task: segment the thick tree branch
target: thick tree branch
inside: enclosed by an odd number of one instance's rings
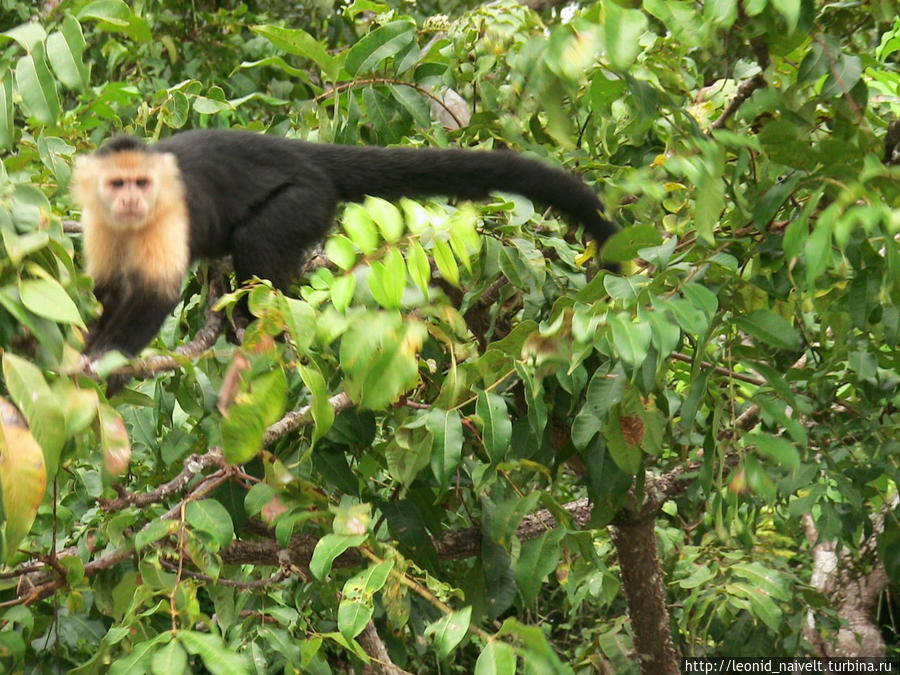
[[[642,672],[657,675],[677,675],[681,672],[671,633],[670,621],[656,539],[655,517],[641,519],[630,519],[611,528],[612,537],[616,548],[634,639],[635,650],[640,662]]]
[[[819,655],[826,657],[873,657],[886,655],[886,645],[875,617],[879,598],[890,583],[886,570],[878,555],[878,540],[884,530],[885,518],[892,517],[899,500],[896,495],[888,500],[879,512],[871,516],[872,533],[862,540],[858,553],[847,547],[839,548],[836,541],[822,541],[812,516],[808,514],[803,515],[803,525],[812,548],[813,564],[811,584],[824,594],[842,621],[836,637],[829,640],[826,636],[828,631],[817,625],[815,613],[811,610],[804,628],[804,635],[816,648]]]

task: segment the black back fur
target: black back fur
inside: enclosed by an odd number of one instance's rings
[[[257,265],[243,261],[235,239],[262,238],[273,240],[264,249],[287,247],[293,256],[322,238],[331,226],[337,201],[360,201],[367,195],[387,198],[441,195],[468,199],[484,199],[494,190],[518,193],[542,204],[551,206],[586,226],[588,233],[601,243],[616,230],[604,216],[601,202],[581,178],[541,162],[506,151],[487,151],[362,147],[310,143],[244,131],[200,130],[179,133],[150,146],[152,150],[175,154],[184,179],[191,217],[192,258],[235,253],[239,274],[257,274],[283,286],[286,274],[295,271],[300,258],[289,263],[274,250],[275,265],[288,264],[273,278],[273,265],[263,265],[269,270],[251,269]]]

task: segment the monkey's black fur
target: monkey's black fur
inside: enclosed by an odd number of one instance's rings
[[[339,146],[304,142],[242,131],[199,130],[180,133],[149,146],[134,137],[114,137],[95,153],[100,156],[137,151],[172,153],[176,158],[184,186],[190,221],[190,260],[232,254],[238,278],[244,280],[257,275],[284,289],[293,278],[305,250],[323,237],[330,227],[339,201],[360,201],[367,195],[387,198],[439,195],[478,200],[496,190],[516,193],[557,209],[586,226],[588,233],[600,244],[616,230],[603,215],[603,207],[594,192],[577,176],[511,152]],[[152,288],[131,295],[130,306],[152,298],[142,319],[141,307],[107,307],[90,343],[94,351],[113,348],[133,355],[151,339],[177,300],[162,302]]]

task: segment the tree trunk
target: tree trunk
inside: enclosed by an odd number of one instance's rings
[[[654,517],[644,517],[618,523],[611,528],[613,541],[617,551],[635,646],[643,674],[652,675],[680,675],[679,659],[675,651],[671,634],[669,614],[666,604],[662,573],[659,561]]]

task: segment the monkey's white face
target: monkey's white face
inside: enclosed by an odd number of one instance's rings
[[[158,182],[150,172],[127,170],[113,170],[101,174],[98,178],[99,183],[97,187],[98,197],[107,212],[109,225],[126,230],[140,229],[146,224],[156,202],[159,187]]]

